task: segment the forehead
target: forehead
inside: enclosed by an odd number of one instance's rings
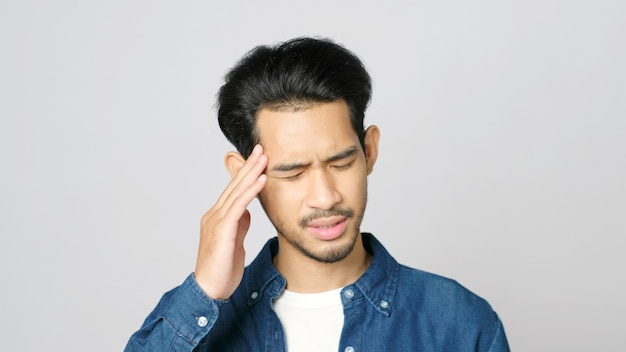
[[[313,104],[297,109],[284,109],[272,110],[264,108],[259,111],[257,116],[256,127],[260,142],[263,146],[266,153],[270,158],[270,164],[278,158],[283,159],[309,157],[314,154],[324,158],[328,155],[354,145],[359,145],[357,136],[351,124],[348,106],[342,99],[334,102]]]

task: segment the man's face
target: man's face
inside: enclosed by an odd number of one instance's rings
[[[367,158],[351,125],[348,107],[343,100],[330,103],[321,103],[299,110],[259,110],[256,127],[269,162],[266,172],[268,180],[259,198],[270,220],[277,230],[282,245],[280,250],[296,251],[318,261],[330,263],[340,261],[350,254],[359,235],[359,229],[366,205],[367,189],[366,178],[375,160],[376,150],[373,159],[369,157],[372,148],[377,149],[377,130],[374,137],[366,135],[366,141],[376,138],[373,148],[369,146]]]

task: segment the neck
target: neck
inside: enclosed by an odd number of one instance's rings
[[[343,287],[353,283],[367,270],[371,261],[371,256],[364,248],[361,235],[359,234],[353,249],[347,257],[340,261],[332,263],[324,263],[308,257],[292,247],[280,236],[278,237],[279,247],[278,254],[274,257],[273,262],[277,269],[285,278],[287,282],[287,289],[294,292],[307,293],[323,292]]]

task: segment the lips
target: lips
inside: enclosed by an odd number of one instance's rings
[[[319,239],[327,241],[336,239],[342,235],[344,231],[347,224],[347,217],[341,217],[337,216],[333,217],[313,220],[307,224],[307,229],[316,235]]]

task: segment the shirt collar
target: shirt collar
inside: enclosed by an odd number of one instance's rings
[[[392,310],[397,286],[400,268],[397,262],[377,239],[372,234],[366,233],[362,233],[364,248],[372,254],[372,261],[369,267],[366,271],[354,284],[348,286],[356,286],[373,307],[382,314],[386,316],[390,315]]]
[[[400,268],[395,260],[372,234],[363,233],[362,238],[365,249],[372,254],[372,261],[368,269],[357,281],[343,289],[342,293],[355,287],[376,310],[386,316],[390,316],[393,305]],[[249,305],[257,304],[266,294],[271,298],[278,297],[286,285],[284,277],[280,274],[272,263],[272,259],[278,251],[278,242],[276,236],[268,241],[255,259],[247,268],[246,283],[246,291]],[[344,305],[349,304],[344,293],[342,297]],[[359,297],[355,295],[348,300],[353,301]],[[352,294],[358,293],[353,290]]]

